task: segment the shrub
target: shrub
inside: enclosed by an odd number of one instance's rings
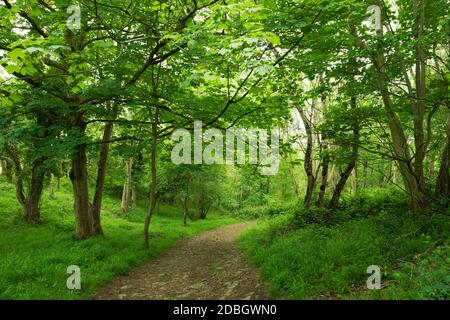
[[[313,208],[309,210],[301,210],[295,214],[278,215],[265,221],[243,234],[238,241],[239,245],[246,253],[250,261],[260,267],[264,279],[268,282],[270,294],[275,297],[306,299],[368,297],[376,294],[378,298],[413,298],[430,299],[448,297],[449,292],[448,283],[448,244],[450,225],[450,219],[443,215],[437,215],[432,219],[425,216],[414,218],[404,207],[404,200],[396,194],[386,194],[382,197],[378,193],[366,199],[344,199],[343,205],[334,213],[339,217],[335,225],[326,225],[322,223],[325,210]],[[369,265],[379,265],[383,273],[382,283],[385,289],[369,293],[366,287],[367,276],[366,271]],[[414,262],[421,257],[421,262]]]
[[[291,215],[298,211],[298,204],[291,202],[284,203],[275,203],[252,207],[246,207],[238,210],[234,212],[234,215],[245,218],[249,218],[253,219],[266,217],[270,217],[282,214],[289,214]]]

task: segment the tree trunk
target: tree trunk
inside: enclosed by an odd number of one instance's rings
[[[132,187],[131,192],[131,196],[132,208],[136,208],[137,206],[137,200],[136,187]]]
[[[416,93],[417,97],[416,101],[412,103],[412,112],[414,124],[414,141],[415,145],[414,168],[416,179],[420,189],[425,191],[425,182],[423,164],[425,156],[424,127],[425,104],[426,94],[426,61],[425,52],[421,43],[423,36],[425,20],[425,0],[414,0],[413,4],[416,46],[415,51],[415,73]]]
[[[399,121],[392,108],[392,102],[390,98],[386,102],[388,106],[388,115],[391,132],[391,136],[393,139],[393,144],[395,153],[398,158],[398,164],[408,196],[408,204],[413,213],[420,213],[424,211],[426,207],[426,197],[423,191],[420,187],[420,183],[410,165],[412,157],[409,154],[407,141]]]
[[[328,149],[328,135],[327,131],[322,133],[321,145],[322,151],[325,155],[322,161],[322,165],[321,176],[322,176],[319,191],[318,198],[316,202],[316,207],[322,207],[326,191],[328,179],[329,163],[329,159],[326,153]],[[324,117],[326,117],[327,110],[326,97],[322,96],[321,100],[322,102],[322,106]]]
[[[92,211],[93,227],[95,234],[102,235],[103,231],[101,225],[101,211],[102,199],[107,167],[107,162],[109,151],[109,141],[111,138],[113,130],[113,122],[109,120],[105,125],[102,142],[99,159],[98,166],[97,174],[96,185],[93,203],[92,207]]]
[[[350,175],[355,168],[358,155],[359,137],[359,124],[356,120],[353,124],[353,131],[352,152],[351,159],[345,170],[341,173],[340,178],[335,188],[330,202],[327,207],[330,211],[336,209],[339,199],[347,181]],[[356,107],[356,98],[352,97],[351,100],[351,107],[353,111]]]
[[[188,216],[191,220],[192,221],[194,221],[193,217],[189,214],[189,200],[190,184],[192,176],[192,175],[190,172],[188,175],[187,173],[185,184],[186,182],[186,191],[185,189],[186,194],[185,194],[182,205],[183,207],[183,215],[184,213],[183,221],[183,225],[185,225],[187,224],[187,220]]]
[[[127,198],[126,194],[127,190],[127,180],[126,178],[122,189],[121,206],[121,208],[122,212],[127,213],[128,211],[128,206],[125,205],[127,200],[125,199]]]
[[[183,210],[183,225],[187,226],[187,219],[189,215],[188,211],[189,209],[189,196],[185,196],[182,204]]]
[[[305,194],[304,203],[304,208],[309,208],[315,186],[316,180],[314,176],[313,169],[313,160],[312,156],[313,144],[313,140],[312,129],[311,124],[303,109],[297,108],[298,111],[303,121],[307,137],[307,145],[305,153],[304,164],[304,169],[307,176],[307,189]]]
[[[34,162],[32,171],[32,175],[29,192],[26,203],[25,220],[30,223],[36,223],[40,222],[40,216],[39,205],[42,192],[45,173],[42,166],[45,160],[43,159],[39,159]]]
[[[160,108],[156,107],[155,116],[153,120],[152,127],[152,132],[151,137],[152,135],[151,160],[151,180],[150,201],[147,215],[145,220],[144,231],[144,237],[145,245],[148,249],[149,245],[149,228],[156,204],[157,180],[156,154],[157,150],[158,124],[157,124],[159,117],[159,109]]]
[[[122,202],[121,206],[122,210],[124,213],[128,213],[129,211],[130,198],[131,196],[132,170],[133,158],[131,157],[130,156],[126,162],[126,177],[123,190],[122,197]]]
[[[335,185],[336,186],[338,178],[336,173],[338,170],[337,166],[335,164],[331,164],[331,171],[329,170],[327,185],[329,187],[334,189]],[[329,166],[330,168],[330,165]]]
[[[447,140],[446,144],[442,153],[440,166],[439,171],[436,182],[436,193],[441,196],[450,196],[450,175],[449,171],[450,165],[450,115],[447,122]]]
[[[322,178],[319,192],[317,201],[316,202],[316,207],[321,207],[323,204],[325,194],[327,185],[328,178],[328,174],[329,166],[328,161],[324,161],[322,164]]]
[[[23,184],[23,175],[22,168],[18,151],[14,146],[7,146],[6,149],[10,157],[11,158],[2,158],[10,163],[15,172],[16,182],[15,180],[16,197],[23,210],[24,218],[27,223],[36,223],[40,222],[39,204],[43,188],[43,183],[45,172],[42,168],[46,158],[39,158],[33,161],[31,176],[30,189],[27,197],[25,196]]]
[[[352,171],[352,196],[355,197],[357,193],[358,186],[357,179],[358,174],[357,171],[357,167],[355,163],[355,166]]]
[[[397,171],[397,167],[394,165],[392,169],[393,169],[392,181],[394,185],[398,185],[398,178]]]
[[[426,195],[420,185],[420,179],[417,178],[410,164],[412,159],[407,141],[399,120],[393,109],[393,105],[392,100],[388,93],[383,72],[378,72],[377,75],[378,82],[382,93],[383,100],[388,117],[388,123],[390,130],[395,155],[397,159],[399,170],[402,176],[404,185],[408,195],[408,204],[413,213],[423,213],[427,205]],[[382,64],[381,62],[377,65],[383,70]]]
[[[60,183],[61,177],[63,173],[64,169],[63,167],[63,163],[61,162],[59,165],[59,170],[57,180],[57,190],[60,190]]]
[[[10,145],[5,148],[10,158],[1,157],[10,163],[13,168],[15,177],[15,181],[16,197],[19,203],[22,207],[25,213],[26,202],[26,198],[24,194],[22,171],[22,168],[18,151],[15,146]]]
[[[378,89],[380,92],[387,115],[387,121],[390,131],[395,158],[408,196],[408,204],[413,214],[423,213],[427,206],[427,202],[428,198],[422,184],[422,180],[420,172],[422,163],[420,159],[423,155],[419,154],[419,160],[416,159],[413,169],[412,163],[413,159],[410,154],[408,142],[398,116],[395,112],[385,75],[386,61],[384,53],[380,49],[372,55],[372,61],[376,71],[376,81]],[[414,132],[415,138],[420,139],[416,143],[416,153],[421,151],[423,144],[421,141],[420,132]],[[365,50],[367,47],[357,35],[356,28],[351,27],[351,32],[356,38],[360,46]],[[420,65],[419,75],[416,76],[421,87],[424,71]],[[418,104],[412,109],[420,118],[422,105]],[[415,121],[414,128],[420,131],[420,119]],[[383,36],[383,28],[377,31],[379,36]],[[424,102],[423,96],[425,92],[418,92],[418,96],[420,96]],[[405,80],[408,84],[409,80],[406,73]],[[419,169],[419,175],[414,171]],[[379,0],[376,4],[380,4]],[[418,89],[423,91],[423,88]]]
[[[83,239],[91,237],[95,235],[93,227],[93,222],[91,206],[89,201],[88,184],[86,149],[86,144],[81,144],[75,147],[75,151],[72,157],[72,167],[70,175],[73,187],[74,197],[74,207],[76,220],[75,235],[77,239]]]
[[[331,210],[335,209],[338,203],[340,196],[351,173],[354,167],[355,163],[355,162],[352,161],[341,174],[338,182],[334,190],[332,197],[329,204],[328,203],[327,209]]]

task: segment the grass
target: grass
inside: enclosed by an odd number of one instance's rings
[[[215,213],[210,214],[207,219],[189,223],[187,227],[182,225],[181,210],[173,207],[161,206],[150,227],[150,248],[146,249],[143,244],[143,218],[146,212],[142,206],[134,209],[126,216],[120,213],[120,201],[106,196],[103,206],[102,220],[105,236],[79,241],[73,238],[74,220],[71,194],[67,187],[56,193],[57,200],[50,200],[44,194],[41,212],[43,223],[36,225],[27,225],[22,221],[20,208],[15,198],[13,187],[5,183],[4,178],[0,177],[0,299],[90,299],[99,288],[118,274],[125,274],[133,268],[160,255],[180,240],[212,228],[236,222],[236,219]],[[81,290],[69,290],[66,286],[68,274],[66,273],[68,265],[78,265],[81,269]]]
[[[410,214],[394,207],[386,208],[372,216],[353,219],[331,226],[324,226],[316,223],[304,225],[298,229],[295,216],[285,215],[270,218],[249,230],[238,238],[238,246],[246,252],[250,262],[260,267],[263,279],[267,281],[270,295],[276,298],[297,299],[450,299],[450,257],[449,244],[450,219],[443,215],[436,215],[434,219],[424,218],[413,219]],[[369,265],[378,265],[382,272],[382,290],[367,290],[366,281],[369,276],[366,272]]]

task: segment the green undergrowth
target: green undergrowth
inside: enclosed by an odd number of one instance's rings
[[[244,233],[238,240],[239,247],[245,251],[250,261],[261,269],[263,279],[267,281],[270,293],[274,298],[306,299],[449,299],[450,270],[449,241],[450,220],[447,215],[436,212],[433,217],[414,217],[407,211],[405,202],[399,194],[385,193],[383,197],[377,190],[373,196],[343,201],[342,205],[333,213],[334,217],[321,224],[324,218],[322,210],[299,210],[294,214],[288,214],[271,217]],[[382,290],[368,290],[366,283],[369,276],[366,269],[372,264],[380,267],[382,275]]]
[[[28,225],[22,221],[20,208],[14,196],[14,188],[1,180],[0,188],[0,299],[89,299],[103,285],[117,275],[126,273],[135,267],[160,255],[180,240],[194,235],[205,230],[236,222],[236,219],[216,213],[210,214],[207,219],[188,223],[188,226],[183,226],[181,209],[162,205],[153,220],[150,229],[151,237],[149,250],[143,246],[143,222],[146,212],[144,207],[133,208],[128,215],[123,215],[120,210],[120,200],[106,196],[103,204],[102,221],[104,236],[78,241],[74,239],[74,223],[72,195],[65,187],[56,193],[56,200],[51,200],[44,194],[41,207],[42,223],[35,225]],[[67,269],[71,265],[78,265],[81,270],[81,290],[68,290],[66,285]]]

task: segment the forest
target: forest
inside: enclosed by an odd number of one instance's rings
[[[232,299],[349,300],[384,299],[450,300],[450,2],[446,0],[16,0],[0,0],[0,300],[31,299]]]

